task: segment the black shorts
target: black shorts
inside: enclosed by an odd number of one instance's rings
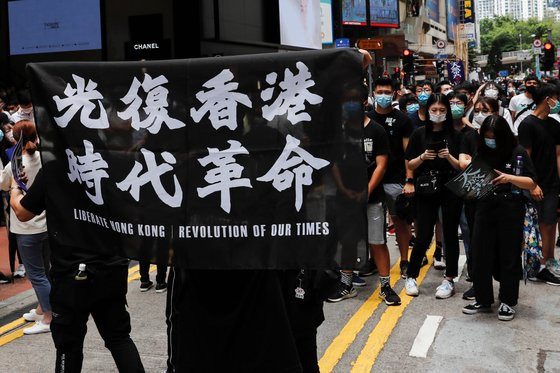
[[[543,190],[544,197],[542,201],[535,202],[538,212],[538,217],[539,223],[546,224],[556,224],[558,219],[557,210],[559,197],[557,188],[552,190]]]

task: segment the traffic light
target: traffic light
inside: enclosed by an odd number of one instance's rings
[[[556,60],[556,49],[554,45],[550,42],[546,42],[544,45],[544,51],[543,66],[545,71],[551,71],[553,68],[554,63]]]
[[[408,49],[404,49],[402,56],[403,64],[403,71],[406,73],[413,74],[415,69],[414,68],[415,59],[414,55],[412,51]]]

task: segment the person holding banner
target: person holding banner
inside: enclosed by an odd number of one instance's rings
[[[511,321],[515,315],[513,307],[517,304],[519,292],[519,282],[521,270],[521,243],[523,239],[523,228],[525,213],[525,201],[521,190],[533,190],[536,186],[535,179],[536,175],[534,166],[526,151],[518,144],[507,122],[503,117],[493,114],[485,119],[482,124],[475,157],[494,168],[498,175],[492,182],[497,188],[494,192],[477,201],[472,240],[474,267],[474,285],[476,301],[464,307],[462,311],[466,314],[472,314],[491,311],[491,305],[494,301],[492,274],[496,274],[500,280],[498,320]]]
[[[52,255],[51,254],[52,265],[51,274],[53,278],[51,296],[52,309],[56,314],[51,323],[51,331],[56,350],[56,373],[81,371],[83,356],[83,343],[87,330],[87,321],[91,313],[101,336],[105,342],[105,346],[110,350],[119,372],[145,372],[138,351],[130,336],[130,317],[126,309],[126,300],[128,269],[128,260],[118,257],[109,257],[94,253],[76,253],[73,248],[55,244],[55,241],[51,241]],[[25,195],[13,178],[10,190],[10,204],[19,221],[28,221],[46,212],[46,182],[41,169],[37,174],[34,181]],[[78,263],[86,264],[86,269],[79,278]]]
[[[39,306],[24,314],[23,318],[27,321],[35,321],[34,325],[23,330],[24,334],[36,334],[49,332],[52,316],[50,298],[51,284],[47,276],[49,265],[49,257],[47,241],[47,229],[45,212],[25,222],[18,219],[12,209],[10,213],[10,219],[9,229],[15,236],[19,251],[31,283],[39,301]],[[1,190],[10,190],[14,163],[19,161],[25,169],[27,180],[26,186],[32,185],[38,172],[41,168],[41,159],[37,148],[38,144],[38,138],[34,122],[22,120],[15,124],[13,129],[15,138],[18,141],[22,154],[14,154],[10,163],[2,171],[0,179]]]
[[[453,122],[449,99],[444,94],[431,94],[426,105],[428,119],[425,126],[417,129],[412,135],[406,153],[407,167],[409,172],[413,172],[415,184],[414,192],[416,203],[416,240],[412,251],[405,284],[406,293],[411,296],[417,296],[419,292],[416,280],[424,257],[432,239],[435,224],[437,220],[440,206],[442,210],[443,237],[446,245],[446,264],[445,277],[436,292],[436,298],[444,299],[452,296],[455,292],[453,279],[458,275],[459,246],[457,229],[461,212],[462,204],[461,200],[443,186],[456,175],[459,168],[458,158],[461,134],[453,128]],[[410,195],[411,189],[407,188],[404,193]],[[413,180],[407,180],[407,184]]]

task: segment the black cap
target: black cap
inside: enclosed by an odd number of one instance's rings
[[[11,123],[11,121],[6,113],[1,112],[0,115],[0,125]]]

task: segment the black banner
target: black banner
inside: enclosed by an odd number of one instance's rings
[[[357,242],[366,238],[365,199],[357,196],[367,188],[367,176],[361,141],[361,120],[351,125],[345,102],[361,100],[361,56],[356,50],[332,50],[169,61],[85,63],[41,63],[28,65],[28,72],[31,82],[45,175],[47,180],[47,211],[49,232],[57,244],[140,259],[163,261],[161,251],[169,252],[170,262],[190,268],[245,269],[320,267],[330,266],[337,251],[350,250],[343,255],[352,263],[364,260],[356,257]],[[354,190],[349,201],[340,191]]]

